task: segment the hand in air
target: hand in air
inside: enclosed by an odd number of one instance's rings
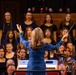
[[[67,32],[62,38],[62,41],[64,41],[64,37],[65,39],[68,35],[68,34]]]
[[[16,25],[19,32],[23,32],[22,31],[21,25],[18,24]]]

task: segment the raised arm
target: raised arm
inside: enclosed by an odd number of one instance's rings
[[[25,40],[24,39],[22,31],[21,25],[19,25],[21,26],[17,25],[17,28],[20,34],[20,42],[27,48],[28,48],[29,42]]]
[[[64,38],[68,36],[68,34],[67,34],[65,35],[64,35],[60,41],[59,40],[58,44],[54,45],[46,43],[46,47],[45,45],[46,50],[55,50],[59,48],[63,43],[64,42]]]
[[[57,43],[59,44],[54,45],[46,43],[45,45],[47,46],[45,46],[46,50],[57,50],[63,43],[63,41],[61,40]]]

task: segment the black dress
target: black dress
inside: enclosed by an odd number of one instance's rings
[[[0,62],[0,74],[1,75],[1,72],[2,74],[5,70],[6,72],[6,62]]]
[[[44,24],[39,27],[43,30],[43,33],[46,29],[50,29],[52,33],[55,31],[57,31],[57,29],[56,25],[53,24],[52,26],[47,26]]]
[[[13,30],[13,31],[17,30],[16,23],[12,22],[12,24],[10,23],[6,23],[2,22],[1,24],[0,22],[0,30],[2,30],[3,31],[2,36],[2,41],[5,39],[6,35],[9,30]],[[4,26],[4,24],[5,24],[5,25]]]
[[[67,28],[69,32],[70,29],[69,35],[70,35],[70,38],[73,44],[74,44],[74,43],[73,30],[75,30],[76,29],[76,25],[74,23],[69,23],[71,24],[67,25],[63,22],[62,24],[61,22],[59,29],[62,30],[63,28]],[[73,25],[74,24],[74,25],[70,31],[71,26]]]

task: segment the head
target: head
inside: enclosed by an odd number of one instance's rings
[[[50,38],[51,36],[51,30],[50,29],[46,29],[44,33],[45,37]]]
[[[65,20],[65,21],[69,22],[71,19],[71,14],[69,12],[67,15],[66,13]]]
[[[71,56],[71,52],[68,46],[66,49],[66,54],[69,56]]]
[[[26,29],[26,33],[24,33],[28,36],[32,36],[31,35],[33,28],[31,27],[27,27]]]
[[[65,49],[64,45],[61,45],[58,49],[59,52],[62,53],[63,53],[64,49]]]
[[[71,51],[75,50],[74,49],[74,47],[72,43],[70,41],[69,43],[68,41],[67,46],[70,50]]]
[[[8,67],[10,65],[15,65],[15,64],[14,60],[10,59],[8,59],[6,63],[6,67]]]
[[[12,43],[7,43],[6,46],[6,52],[10,53],[11,51],[12,53],[13,47]]]
[[[7,32],[6,39],[15,39],[15,35],[13,31],[11,30],[10,30]]]
[[[32,31],[31,38],[31,48],[35,49],[36,48],[40,48],[42,46],[43,42],[42,42],[44,38],[44,36],[43,32],[41,28],[38,27],[36,28]]]
[[[49,14],[48,13],[45,17],[45,23],[48,22],[49,23],[53,23],[52,16]]]
[[[19,50],[19,55],[20,59],[25,59],[25,58],[27,54],[27,49],[23,49],[25,48]]]
[[[11,13],[9,12],[5,12],[4,16],[5,14],[5,19],[6,21],[10,21],[11,19]]]
[[[64,64],[60,64],[58,68],[61,72],[61,75],[66,75],[66,66]]]
[[[7,11],[6,13],[5,11],[4,18],[3,30],[4,31],[6,23],[10,23],[9,26],[10,24],[10,29],[12,29],[12,20],[11,13]]]
[[[32,20],[33,16],[32,18],[32,13],[31,12],[27,12],[25,16],[25,19],[29,21]]]
[[[11,65],[13,64],[9,65],[7,68],[7,71],[8,75],[12,75],[13,71],[16,69],[15,66],[16,65]]]
[[[62,30],[62,34],[63,36],[68,33],[68,29],[67,28],[63,28]]]
[[[0,58],[4,58],[5,51],[3,45],[0,45]]]

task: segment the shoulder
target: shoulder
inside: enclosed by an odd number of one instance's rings
[[[11,23],[14,25],[16,25],[16,23],[14,22]]]
[[[21,25],[26,25],[25,22],[22,22]]]
[[[32,24],[36,24],[33,20],[32,23]]]

